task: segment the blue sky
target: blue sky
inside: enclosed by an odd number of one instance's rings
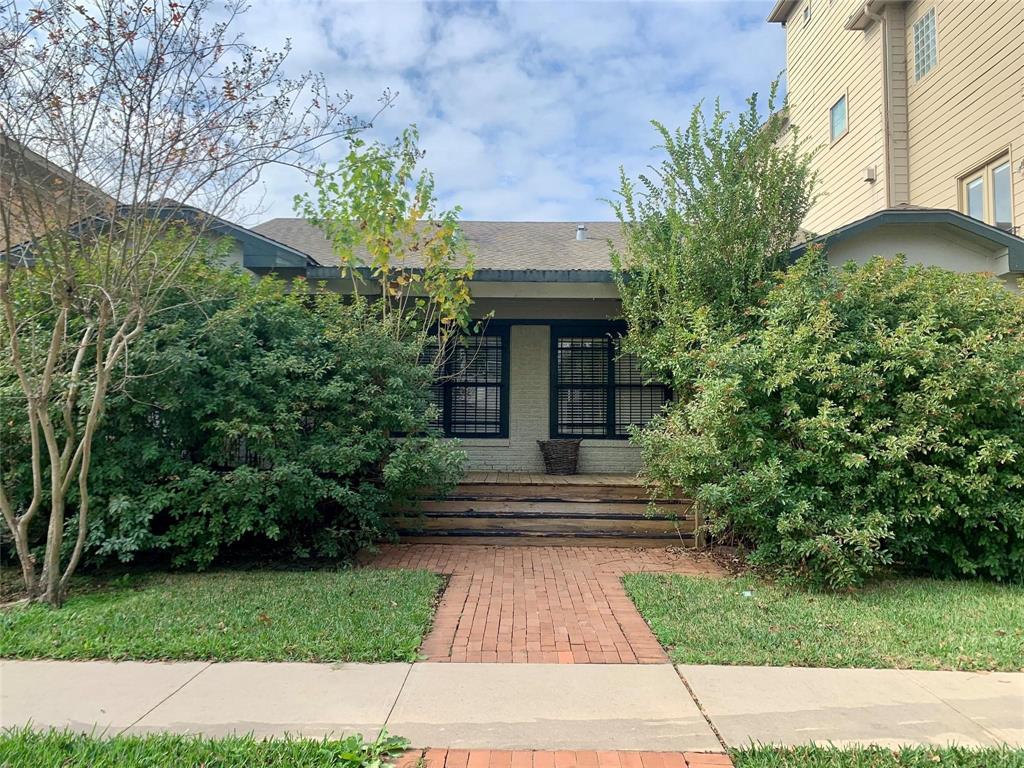
[[[372,135],[390,141],[408,124],[417,123],[443,206],[462,205],[464,219],[541,220],[596,220],[613,218],[605,201],[616,187],[619,164],[633,176],[653,160],[656,137],[648,121],[655,119],[674,127],[684,123],[698,100],[720,98],[733,109],[752,91],[763,91],[784,66],[784,36],[779,26],[764,23],[772,0],[737,2],[537,2],[321,2],[317,0],[257,0],[243,20],[243,32],[255,44],[279,47],[287,36],[294,43],[289,68],[324,71],[333,90],[353,92],[353,111],[369,115],[385,87],[399,94],[394,106],[376,121]],[[246,223],[292,214],[291,199],[306,183],[296,171],[272,170],[250,200],[262,209]],[[338,159],[329,150],[321,154],[324,162]]]

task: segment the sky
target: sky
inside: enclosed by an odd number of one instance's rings
[[[294,47],[286,65],[289,71],[323,71],[332,90],[352,92],[351,112],[371,116],[384,88],[398,94],[393,106],[378,118],[368,136],[390,142],[410,123],[419,126],[425,166],[434,172],[441,207],[461,206],[463,220],[576,221],[613,219],[607,199],[614,196],[620,165],[633,177],[658,159],[652,118],[673,128],[685,124],[696,103],[720,98],[725,107],[735,110],[752,91],[764,92],[786,64],[782,28],[765,23],[772,1],[572,2],[525,0],[462,3],[382,0],[366,3],[311,0],[255,0],[240,26],[250,42],[279,49],[287,37]],[[291,200],[308,182],[294,170],[271,169],[246,201],[254,211],[244,224],[293,214]],[[322,161],[335,164],[344,146],[322,150]]]

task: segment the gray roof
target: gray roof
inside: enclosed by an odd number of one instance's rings
[[[606,271],[611,269],[608,241],[612,241],[618,249],[622,246],[619,222],[526,222],[462,221],[460,225],[475,256],[476,270],[527,271]],[[340,263],[321,231],[302,218],[276,218],[253,227],[253,231],[307,255],[323,266],[336,266]],[[578,223],[586,224],[587,240],[575,240]]]

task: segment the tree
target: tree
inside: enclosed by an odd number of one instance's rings
[[[459,208],[439,210],[432,173],[417,168],[424,154],[418,147],[418,130],[412,125],[393,144],[368,143],[357,137],[350,138],[350,150],[335,170],[319,169],[314,180],[315,196],[307,193],[295,197],[296,210],[325,233],[341,262],[343,274],[351,278],[353,295],[358,301],[363,292],[377,293],[376,309],[382,321],[399,338],[418,339],[421,344],[437,351],[436,367],[452,339],[471,327],[469,282],[473,274],[473,257],[458,225]]]
[[[90,457],[109,391],[126,372],[130,349],[192,255],[213,245],[211,225],[231,210],[269,164],[305,165],[319,146],[357,131],[362,125],[345,112],[350,96],[329,94],[322,75],[285,76],[283,66],[288,50],[269,52],[255,48],[233,31],[245,5],[235,0],[215,12],[208,0],[187,3],[105,0],[85,6],[53,0],[27,9],[12,1],[0,5],[0,216],[5,257],[0,280],[0,333],[16,385],[13,406],[25,414],[31,457],[32,490],[29,498],[11,497],[4,477],[12,468],[0,466],[0,507],[15,544],[29,598],[60,606],[82,554],[88,527]],[[50,508],[41,568],[32,549],[31,527],[42,508]],[[74,545],[65,546],[67,518],[78,519]]]
[[[693,355],[700,346],[700,333],[711,331],[726,333],[741,330],[748,322],[748,308],[756,306],[768,290],[770,276],[785,266],[789,251],[812,201],[813,179],[809,154],[803,151],[794,128],[787,125],[785,106],[778,110],[778,80],[769,88],[767,120],[760,115],[756,92],[747,101],[747,108],[733,120],[717,101],[709,120],[700,104],[693,111],[688,127],[671,131],[659,122],[652,123],[660,135],[665,156],[660,164],[634,182],[620,170],[619,199],[611,203],[624,231],[625,250],[612,255],[616,278],[630,330],[626,345],[650,371],[671,376],[676,388],[685,388],[693,373]]]

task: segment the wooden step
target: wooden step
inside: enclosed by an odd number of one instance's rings
[[[544,534],[484,534],[474,531],[458,531],[440,535],[431,535],[411,533],[401,534],[401,542],[408,544],[442,544],[517,546],[571,546],[640,548],[691,547],[694,543],[693,535],[651,537],[614,535],[610,536],[595,536]]]
[[[649,504],[645,501],[593,501],[577,502],[558,500],[449,499],[441,500],[430,499],[419,502],[417,509],[425,513],[475,513],[508,514],[523,516],[604,516],[648,517]],[[690,500],[674,500],[657,504],[658,512],[681,517],[687,514],[691,506]]]
[[[446,498],[451,499],[493,499],[512,500],[539,499],[573,501],[647,501],[645,490],[641,487],[634,485],[595,485],[573,484],[569,485],[547,484],[490,484],[460,483]]]
[[[446,516],[402,517],[394,521],[395,527],[401,531],[441,532],[455,530],[473,530],[483,532],[500,532],[582,534],[612,535],[616,534],[675,535],[677,530],[692,533],[695,526],[692,520],[675,521],[654,518],[644,519],[618,517],[604,518],[590,518],[572,517],[568,518],[546,517],[524,518],[504,515],[490,516],[451,515]]]

